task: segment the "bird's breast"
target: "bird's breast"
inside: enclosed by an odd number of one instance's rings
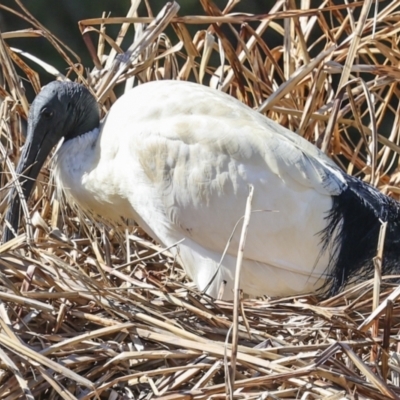
[[[97,214],[104,218],[114,222],[118,221],[121,215],[129,215],[129,202],[121,195],[119,190],[116,186],[114,177],[112,176],[115,172],[112,167],[113,163],[113,159],[112,154],[102,154],[98,144],[99,128],[68,141],[63,144],[57,153],[55,160],[54,173],[57,189],[63,191],[68,201],[73,203],[83,210],[88,211],[92,214]]]

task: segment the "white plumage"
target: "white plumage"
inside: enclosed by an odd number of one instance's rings
[[[186,271],[201,291],[209,285],[208,293],[216,297],[225,281],[224,299],[231,299],[241,225],[236,230],[225,257],[221,260],[225,248],[236,224],[244,214],[250,184],[254,186],[253,209],[244,254],[240,287],[249,295],[283,296],[315,291],[322,287],[331,276],[335,276],[335,291],[364,266],[368,257],[355,250],[356,259],[346,243],[357,231],[358,218],[372,233],[366,238],[357,239],[357,245],[363,247],[363,239],[374,244],[380,218],[385,219],[386,215],[398,217],[398,205],[360,181],[346,175],[326,156],[313,145],[226,94],[197,84],[173,81],[160,81],[141,85],[122,96],[112,107],[105,120],[98,127],[98,109],[89,92],[78,84],[55,82],[46,86],[33,103],[29,120],[28,143],[40,143],[48,148],[36,156],[33,144],[26,146],[18,168],[20,172],[36,162],[29,173],[35,178],[46,155],[63,135],[65,140],[55,159],[55,174],[58,186],[64,190],[69,200],[92,213],[115,222],[119,221],[121,216],[134,219],[152,237],[168,247],[180,242],[174,249]],[[347,266],[347,258],[351,258],[356,267]],[[31,188],[25,188],[25,195],[29,196]]]

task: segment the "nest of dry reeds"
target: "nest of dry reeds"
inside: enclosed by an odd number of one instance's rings
[[[400,359],[398,349],[399,307],[396,303],[400,290],[379,276],[379,251],[375,280],[361,283],[334,298],[321,300],[313,296],[278,299],[247,299],[232,303],[212,300],[194,289],[167,249],[153,242],[133,225],[120,233],[79,218],[72,209],[62,209],[49,180],[50,161],[42,173],[32,199],[24,205],[25,221],[18,237],[0,247],[0,398],[5,399],[215,399],[219,398],[252,399],[396,399],[400,397]],[[94,66],[85,66],[17,0],[18,14],[30,23],[33,29],[3,33],[0,42],[0,62],[4,83],[0,86],[1,140],[1,214],[6,210],[8,188],[16,182],[15,167],[23,140],[21,128],[30,108],[23,87],[30,84],[37,93],[40,89],[39,69],[60,79],[75,79],[91,87],[105,113],[116,98],[115,87],[127,90],[135,84],[158,79],[192,80],[222,89],[316,144],[333,157],[348,173],[356,174],[397,198],[399,140],[400,2],[350,2],[343,6],[327,0],[317,9],[295,7],[295,1],[276,1],[266,15],[235,14],[236,1],[230,1],[222,11],[210,0],[200,0],[205,14],[193,16],[178,15],[178,4],[169,2],[155,19],[147,3],[148,16],[137,16],[138,1],[133,2],[126,17],[93,19],[78,22]],[[34,50],[9,48],[7,38],[45,36],[64,59],[69,71],[67,77],[46,62],[35,57]],[[135,24],[135,43],[122,43],[128,28]],[[107,34],[109,24],[120,24],[120,32],[116,40]],[[272,48],[267,39],[271,32],[281,37],[281,44]],[[26,58],[37,65],[37,71],[27,65]]]

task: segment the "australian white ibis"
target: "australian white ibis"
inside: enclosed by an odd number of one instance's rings
[[[253,210],[274,210],[278,212],[259,212],[251,217],[245,249],[240,286],[247,294],[277,296],[314,292],[325,286],[332,294],[337,292],[353,278],[371,277],[381,221],[388,221],[384,251],[384,273],[399,272],[400,228],[399,204],[367,184],[345,173],[315,146],[228,95],[201,85],[176,81],[159,81],[140,85],[122,96],[112,107],[104,121],[100,123],[98,106],[94,98],[84,86],[70,82],[53,82],[44,87],[32,103],[28,123],[28,136],[17,168],[25,197],[29,197],[41,167],[54,146],[64,137],[64,141],[56,156],[54,168],[57,185],[63,189],[68,199],[84,209],[117,223],[121,216],[134,219],[152,237],[168,247],[180,242],[176,250],[187,273],[202,290],[209,284],[208,293],[215,297],[225,282],[224,298],[231,299],[240,229],[235,234],[223,259],[224,250],[237,222],[244,213],[250,184],[254,186]],[[7,216],[15,231],[19,222],[19,198],[15,195]],[[12,235],[8,230],[5,235],[8,240]]]

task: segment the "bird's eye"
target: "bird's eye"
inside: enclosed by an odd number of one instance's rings
[[[42,114],[45,119],[50,119],[52,118],[54,114],[53,110],[48,109],[44,109],[41,114]]]

